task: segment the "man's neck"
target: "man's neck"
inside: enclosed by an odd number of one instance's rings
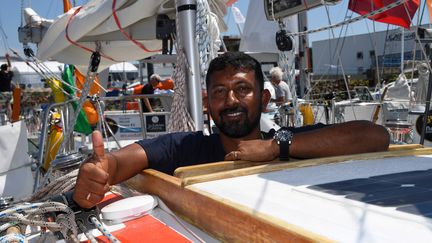
[[[261,139],[261,134],[260,127],[259,127],[255,129],[248,135],[240,138],[233,138],[226,135],[222,133],[220,133],[220,139],[224,148],[225,152],[228,153],[232,151],[236,151],[238,148],[238,146],[241,141],[250,140]]]

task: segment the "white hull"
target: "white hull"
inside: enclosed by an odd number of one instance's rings
[[[0,126],[0,197],[12,196],[15,200],[24,198],[32,194],[33,185],[34,181],[31,169],[31,162],[28,154],[27,133],[26,127],[24,121],[19,121],[14,123]]]

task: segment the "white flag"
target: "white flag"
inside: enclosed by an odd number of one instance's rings
[[[245,22],[245,18],[242,14],[241,12],[237,7],[233,6],[231,7],[235,22],[238,24],[246,23]]]

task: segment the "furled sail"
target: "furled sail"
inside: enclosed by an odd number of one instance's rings
[[[25,18],[27,26],[35,26],[40,25],[45,27],[37,41],[21,38],[21,43],[34,42],[38,43],[37,57],[42,60],[53,60],[87,67],[92,51],[99,48],[102,55],[100,66],[102,68],[121,61],[139,60],[161,52],[162,42],[158,37],[160,22],[168,19],[175,20],[175,0],[144,0],[140,1],[128,0],[115,0],[111,1],[91,0],[85,5],[73,8],[53,21],[46,20],[40,17],[32,9],[25,9]],[[226,0],[212,0],[209,4],[218,19],[219,28],[227,28],[223,22],[223,17],[226,13]],[[30,35],[20,33],[21,36]]]

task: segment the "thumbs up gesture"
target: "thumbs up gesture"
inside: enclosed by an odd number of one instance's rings
[[[104,195],[110,189],[109,180],[109,176],[108,171],[109,165],[107,156],[105,154],[103,140],[101,133],[98,131],[94,131],[92,135],[93,148],[94,152],[90,159],[83,163],[80,168],[77,180],[73,197],[74,201],[84,208],[90,208],[94,206],[103,199]]]

